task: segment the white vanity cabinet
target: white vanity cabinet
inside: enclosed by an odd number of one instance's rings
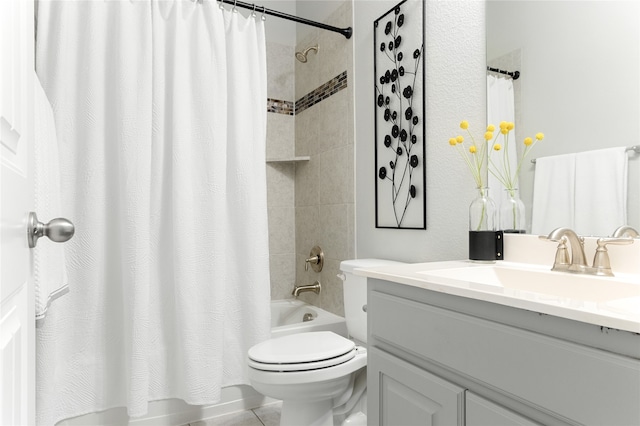
[[[471,392],[467,390],[465,401],[465,414],[466,426],[497,426],[501,425],[518,426],[542,426],[541,424],[530,420]]]
[[[399,358],[373,347],[368,353],[368,375],[375,376],[376,380],[368,384],[369,395],[380,395],[375,404],[368,407],[378,407],[374,412],[369,411],[368,424],[393,425],[416,425],[423,424],[436,426],[443,425],[461,425],[460,420],[464,414],[464,407],[465,389],[438,377]]]
[[[590,425],[625,426],[640,425],[640,335],[483,301],[378,279],[368,278],[368,423],[372,425],[458,425],[481,426],[523,425]]]

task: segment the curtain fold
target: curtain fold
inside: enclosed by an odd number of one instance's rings
[[[265,156],[266,122],[266,59],[263,21],[222,10],[213,2],[177,1],[95,2],[41,1],[38,11],[37,71],[54,109],[62,173],[63,208],[77,228],[76,235],[66,246],[71,292],[48,315],[46,324],[37,331],[37,424],[53,424],[61,419],[115,407],[126,407],[130,416],[145,415],[148,401],[175,397],[195,405],[216,403],[224,386],[247,383],[245,360],[248,348],[270,336],[268,243]]]
[[[488,123],[493,124],[498,128],[499,123],[503,121],[510,122],[515,122],[514,90],[512,79],[487,75],[487,119]],[[488,185],[491,191],[491,196],[498,207],[509,198],[503,186],[494,175],[488,172]],[[515,140],[515,133],[510,134],[510,148],[508,155],[509,170],[513,173],[517,168],[517,147],[519,142]],[[505,159],[503,155],[494,155],[491,156],[491,160],[499,170],[504,170],[504,166]],[[520,185],[516,185],[516,190],[519,186]]]

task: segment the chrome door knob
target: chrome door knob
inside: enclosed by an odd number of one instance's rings
[[[39,221],[35,212],[30,212],[29,215],[27,230],[28,244],[30,249],[36,247],[38,239],[44,236],[48,237],[51,241],[58,242],[66,242],[73,237],[75,230],[73,223],[67,219],[63,218],[55,218],[45,224]]]

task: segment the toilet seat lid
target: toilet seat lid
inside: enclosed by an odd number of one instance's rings
[[[334,359],[340,359],[344,362],[354,356],[355,346],[354,342],[330,331],[320,331],[294,334],[268,340],[252,347],[248,352],[250,360],[263,364],[295,364],[314,363]]]
[[[281,373],[288,372],[302,372],[322,369],[331,367],[348,362],[356,356],[356,349],[355,349],[340,356],[328,359],[310,362],[298,363],[262,363],[249,359],[248,363],[250,367],[257,370],[261,370],[269,372],[277,372]]]

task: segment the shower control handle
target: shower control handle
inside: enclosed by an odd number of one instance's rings
[[[65,242],[73,237],[75,230],[73,223],[67,219],[63,218],[56,218],[46,223],[39,222],[35,212],[30,212],[28,218],[27,231],[28,247],[32,248],[36,247],[38,239],[44,236],[48,237],[51,241],[58,242]]]
[[[308,271],[309,265],[311,265],[311,267],[315,272],[319,272],[322,270],[324,263],[324,254],[322,250],[319,246],[314,246],[311,251],[309,257],[305,261],[305,271]]]

